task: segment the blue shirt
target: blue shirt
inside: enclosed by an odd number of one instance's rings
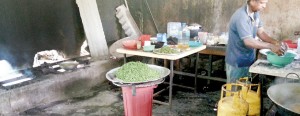
[[[247,4],[237,10],[232,16],[230,20],[229,27],[229,37],[227,46],[226,53],[225,61],[230,65],[236,67],[248,67],[255,62],[255,49],[247,47],[244,43],[243,41],[245,38],[249,38],[249,37],[253,39],[256,37],[258,28],[262,27],[262,22],[260,21],[260,17],[258,12],[255,12],[252,19],[248,13]]]

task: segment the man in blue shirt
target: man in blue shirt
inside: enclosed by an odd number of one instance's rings
[[[233,15],[230,20],[229,29],[229,38],[227,47],[226,52],[225,63],[226,61],[226,67],[227,83],[232,83],[242,77],[249,77],[249,68],[254,62],[256,57],[255,54],[255,49],[269,49],[278,55],[282,55],[284,51],[282,50],[280,45],[278,41],[272,38],[264,32],[260,18],[259,11],[263,10],[266,6],[268,0],[247,0],[247,4],[238,9]],[[255,39],[257,35],[262,41]]]

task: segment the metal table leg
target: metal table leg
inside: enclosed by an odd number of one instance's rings
[[[211,77],[212,67],[212,55],[209,55],[209,66],[208,73],[208,77]],[[210,80],[207,80],[207,85],[211,84],[210,83]]]
[[[126,54],[124,54],[124,60],[123,58],[124,61],[124,65],[126,62]]]
[[[264,109],[263,105],[264,107],[263,102],[264,104],[263,100],[264,102],[263,97],[263,93],[262,95],[263,92],[264,80],[263,77],[259,78],[259,80],[261,84],[261,86],[260,90],[261,88],[260,93],[261,105],[260,103],[261,107],[261,112],[260,110],[261,113],[259,114],[264,114]]]
[[[169,84],[170,82],[169,86],[170,90],[169,88],[169,107],[171,111],[172,108],[172,96],[173,82],[174,73],[173,70],[173,65],[174,61],[172,59],[170,62],[170,79]]]
[[[194,88],[194,92],[197,93],[197,82],[198,68],[199,54],[199,53],[198,51],[196,56],[196,60],[195,64],[196,62],[195,67],[195,77]]]

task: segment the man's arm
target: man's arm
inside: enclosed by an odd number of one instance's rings
[[[263,28],[261,28],[263,27],[259,28],[257,34],[258,36],[262,41],[277,45],[281,43],[280,42],[272,38],[267,34],[265,32]]]
[[[259,41],[253,38],[249,37],[250,38],[246,38],[243,40],[245,45],[250,48],[261,49],[272,49],[273,46],[274,48],[274,44],[269,43],[267,42]]]
[[[279,55],[281,55],[284,53],[281,51],[281,47],[278,41],[274,39],[273,39],[266,34],[263,30],[264,29],[260,28],[258,34],[259,38],[263,40],[264,41],[259,41],[255,39],[250,37],[243,40],[245,45],[248,47],[258,49],[270,49],[275,53]]]

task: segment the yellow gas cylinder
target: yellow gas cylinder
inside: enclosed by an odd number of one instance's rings
[[[217,114],[219,116],[246,116],[248,112],[248,103],[239,95],[241,95],[240,91],[241,92],[242,85],[233,83],[229,84],[226,84],[222,86],[221,93],[221,97],[218,103],[218,107]]]
[[[259,116],[260,114],[261,103],[260,90],[260,84],[251,84],[251,82],[250,82],[248,77],[243,77],[245,78],[240,78],[237,82],[237,83],[242,85],[244,88],[244,89],[241,90],[242,96],[245,101],[246,99],[246,101],[249,105],[249,110],[247,115],[250,116]],[[246,90],[245,88],[246,87]]]

